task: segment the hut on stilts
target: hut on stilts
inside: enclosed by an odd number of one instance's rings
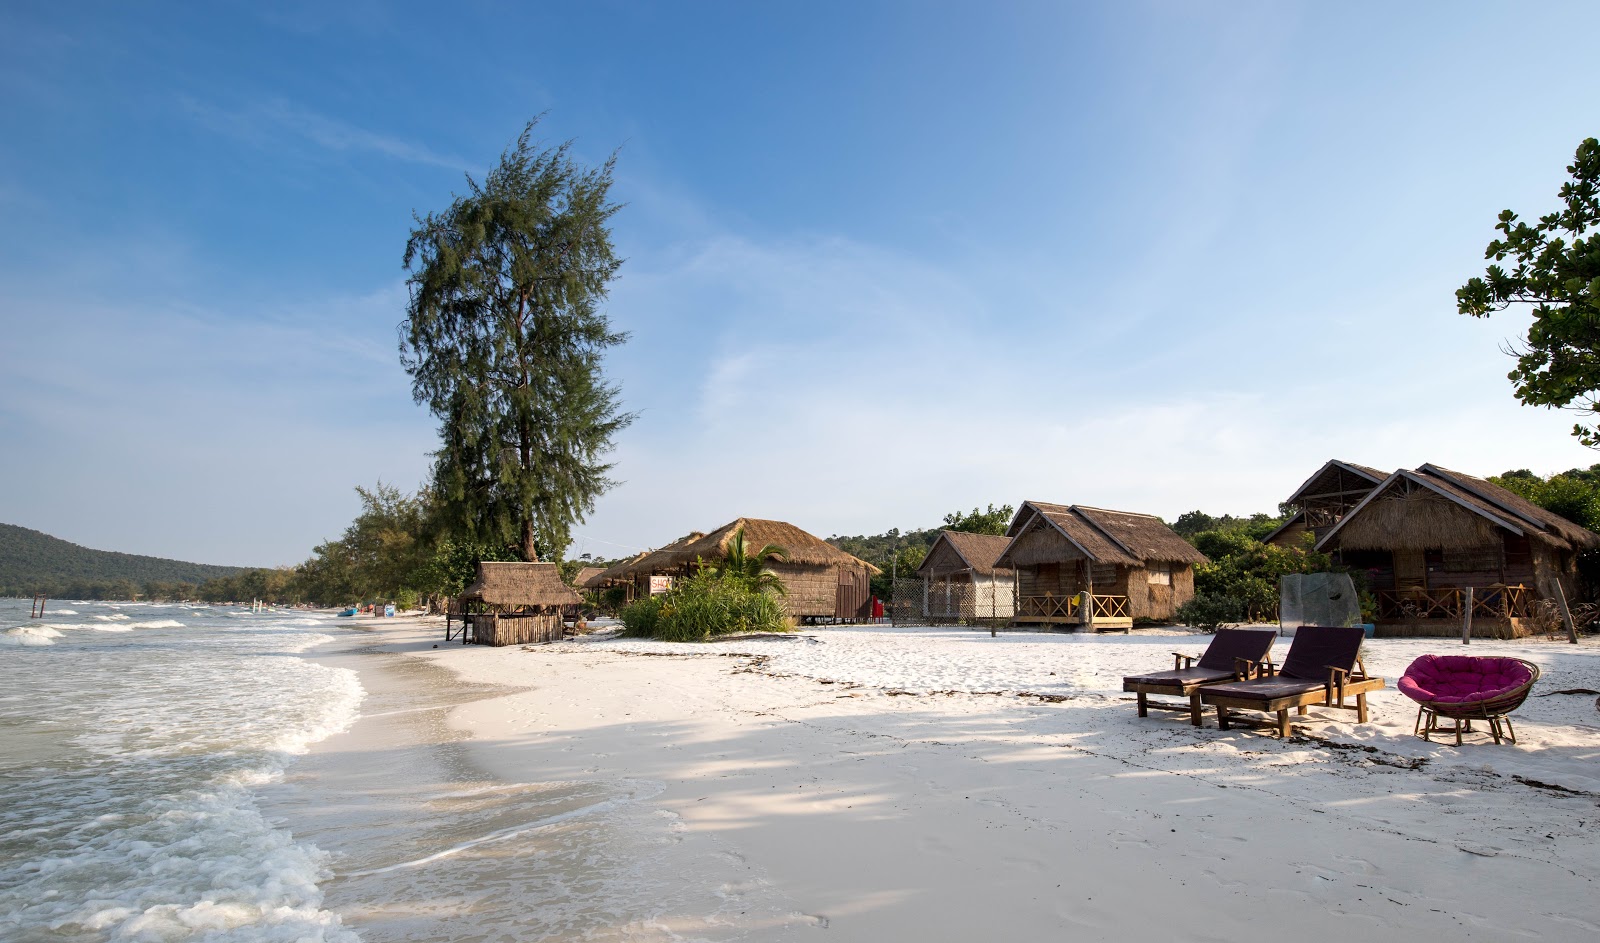
[[[765,565],[783,582],[787,594],[779,598],[790,616],[800,621],[864,621],[871,618],[870,577],[880,569],[787,522],[741,517],[671,552],[669,559],[684,567],[711,565],[725,557],[735,534],[742,531],[747,552],[754,553],[767,544],[784,549],[784,558],[767,560]]]
[[[1428,464],[1415,470],[1400,470],[1387,477],[1318,540],[1315,549],[1334,554],[1343,565],[1365,572],[1367,587],[1376,601],[1376,633],[1381,636],[1452,636],[1461,631],[1470,604],[1473,632],[1502,637],[1530,635],[1536,607],[1546,600],[1564,610],[1584,592],[1576,570],[1576,555],[1600,548],[1600,536],[1483,479]]]
[[[1331,459],[1283,502],[1296,510],[1283,524],[1263,538],[1262,542],[1282,547],[1303,549],[1321,538],[1376,487],[1388,477],[1387,473],[1367,466]]]
[[[452,637],[451,620],[458,615],[462,621],[461,642],[500,646],[559,640],[564,634],[563,608],[581,604],[581,597],[563,582],[555,563],[488,562],[478,563],[477,580],[463,591],[447,620],[447,640]]]
[[[934,622],[980,619],[1011,619],[1015,614],[1016,573],[1012,569],[995,565],[1010,542],[1006,537],[942,530],[916,572],[922,580],[922,616]]]
[[[1068,625],[1093,630],[1131,628],[1135,619],[1170,620],[1178,607],[1194,596],[1194,566],[1208,559],[1154,515],[1025,500],[1007,532],[1009,543],[994,565],[1015,569],[1018,586],[1016,624]]]

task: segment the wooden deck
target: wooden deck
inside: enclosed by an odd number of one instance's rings
[[[1129,614],[1127,596],[1089,595],[1080,594],[1076,596],[1024,596],[1019,598],[1017,615],[1013,618],[1013,623],[1052,624],[1080,626],[1098,631],[1112,629],[1130,630],[1134,621]],[[1078,601],[1078,605],[1072,605],[1075,597]]]

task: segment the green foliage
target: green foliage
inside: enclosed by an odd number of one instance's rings
[[[1575,469],[1542,478],[1525,469],[1509,471],[1489,480],[1539,506],[1590,530],[1600,530],[1600,463],[1585,469]]]
[[[628,604],[622,609],[620,614],[624,627],[624,635],[631,637],[648,638],[655,637],[663,605],[663,599],[661,594],[643,597]]]
[[[1172,526],[1174,531],[1193,542],[1195,537],[1201,533],[1219,531],[1236,532],[1257,540],[1264,538],[1284,522],[1292,511],[1286,508],[1280,508],[1280,516],[1275,517],[1262,513],[1253,514],[1248,517],[1236,517],[1229,515],[1215,517],[1198,510],[1183,513]]]
[[[996,536],[1005,535],[1014,515],[1014,507],[1008,504],[998,508],[991,502],[985,511],[981,511],[976,507],[969,513],[954,512],[944,515],[944,529],[954,531]]]
[[[193,599],[196,585],[213,578],[244,573],[246,568],[210,565],[86,548],[35,530],[8,524],[0,524],[0,595],[27,596],[40,591],[54,598],[93,599],[130,599],[134,598]]]
[[[703,641],[714,636],[754,631],[788,631],[789,625],[782,606],[772,594],[752,589],[744,579],[726,577],[709,568],[679,580],[670,592],[639,599],[623,608],[621,615],[626,635],[678,642]]]
[[[716,575],[722,579],[736,581],[753,592],[769,592],[787,596],[787,589],[776,573],[766,566],[768,560],[787,560],[788,554],[787,549],[771,544],[765,545],[753,553],[747,551],[743,527],[736,529],[730,540],[724,558],[715,565]]]
[[[1245,621],[1246,605],[1243,600],[1230,595],[1205,593],[1196,595],[1177,608],[1175,616],[1178,622],[1212,633],[1224,626]]]
[[[1330,557],[1307,548],[1286,548],[1264,543],[1260,540],[1284,521],[1259,512],[1249,517],[1213,516],[1194,510],[1181,516],[1175,528],[1211,561],[1195,567],[1195,597],[1179,609],[1176,616],[1181,622],[1210,630],[1223,622],[1271,621],[1277,618],[1280,578],[1286,574],[1324,572],[1334,568]]]
[[[1531,226],[1509,209],[1501,212],[1495,228],[1502,235],[1489,243],[1484,256],[1491,261],[1484,276],[1472,278],[1456,292],[1459,313],[1481,318],[1514,305],[1528,305],[1534,320],[1522,349],[1513,351],[1518,363],[1509,374],[1519,400],[1528,405],[1570,408],[1591,416],[1600,412],[1600,238],[1584,235],[1600,221],[1600,141],[1589,137],[1578,146],[1573,163],[1566,168],[1571,177],[1558,191],[1564,208],[1542,216]],[[1572,431],[1586,447],[1600,448],[1600,426],[1578,423]],[[1510,260],[1509,271],[1500,264]]]
[[[441,423],[441,448],[436,454],[433,488],[446,531],[474,543],[514,549],[526,560],[560,556],[570,542],[571,527],[593,509],[595,500],[612,485],[603,455],[610,450],[612,437],[634,418],[618,410],[618,389],[604,382],[603,352],[627,339],[612,329],[600,306],[622,261],[614,255],[608,222],[620,207],[608,201],[615,156],[598,168],[581,167],[570,157],[570,143],[543,149],[532,144],[533,121],[481,183],[468,178],[469,191],[442,213],[418,217],[404,254],[412,296],[401,332],[402,363],[412,377],[414,400],[426,404]]]

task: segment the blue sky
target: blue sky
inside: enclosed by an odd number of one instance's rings
[[[1499,209],[1548,210],[1578,141],[1600,133],[1600,73],[1591,62],[1600,9],[1591,4],[1171,4],[292,4],[170,5],[6,3],[0,15],[0,419],[0,518],[96,547],[224,563],[291,564],[350,520],[356,483],[422,483],[435,422],[413,402],[394,345],[406,298],[400,260],[412,212],[439,209],[541,112],[541,134],[596,162],[618,148],[616,244],[627,260],[608,304],[613,321],[634,336],[608,363],[638,421],[617,443],[618,478],[570,552],[614,556],[743,515],[785,518],[822,535],[934,525],[947,510],[1033,498],[1161,513],[1268,511],[1327,457],[1405,468],[1429,461],[1485,475],[1520,466],[1547,473],[1600,460],[1568,437],[1571,416],[1517,405],[1501,348],[1526,328],[1516,315],[1475,322],[1454,313],[1453,289],[1478,271]]]

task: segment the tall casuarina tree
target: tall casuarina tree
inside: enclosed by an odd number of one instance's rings
[[[635,418],[619,408],[619,389],[606,381],[601,366],[605,350],[626,341],[627,334],[613,331],[600,306],[621,263],[614,253],[608,223],[620,207],[608,200],[616,155],[599,167],[581,166],[570,155],[570,142],[546,148],[531,141],[536,122],[531,122],[481,183],[468,176],[468,190],[441,213],[417,217],[403,256],[411,295],[406,320],[400,327],[401,361],[413,379],[413,396],[441,421],[441,447],[435,456],[434,489],[441,525],[464,538],[508,548],[529,561],[559,556],[570,542],[571,528],[593,510],[595,500],[613,484],[605,458],[615,434]]]

